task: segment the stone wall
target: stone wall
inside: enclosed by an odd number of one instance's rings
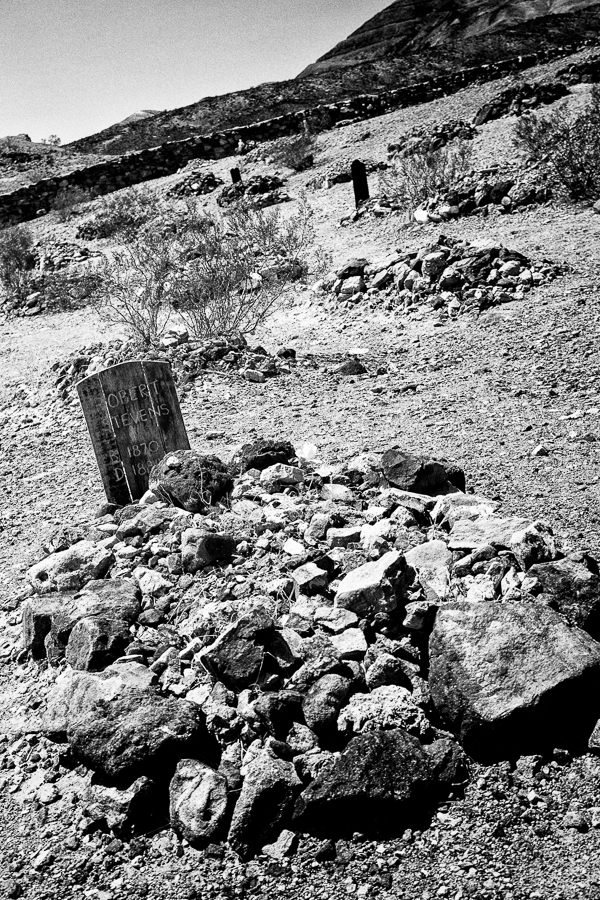
[[[61,190],[68,188],[87,189],[95,196],[175,173],[191,159],[213,160],[236,154],[240,141],[262,142],[301,132],[307,127],[313,132],[325,131],[341,124],[374,118],[397,109],[430,101],[455,92],[468,85],[480,81],[489,81],[583,49],[579,46],[566,46],[466,69],[423,82],[373,94],[360,95],[338,103],[323,105],[230,130],[201,136],[196,136],[112,158],[88,167],[72,170],[62,175],[42,180],[9,193],[0,195],[0,227],[5,227],[33,219],[51,210],[54,199]]]

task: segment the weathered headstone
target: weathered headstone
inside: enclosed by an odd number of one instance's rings
[[[230,172],[233,184],[241,183],[242,179],[241,173],[239,168],[231,168]]]
[[[370,196],[365,163],[355,159],[351,166],[351,172],[352,176],[356,208],[363,202],[369,199]]]
[[[169,452],[190,448],[169,362],[147,361],[130,361],[107,368],[85,378],[76,385],[108,501],[120,504],[127,504],[140,498],[147,491],[150,469]]]

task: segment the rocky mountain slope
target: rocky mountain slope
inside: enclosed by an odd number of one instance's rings
[[[526,43],[535,34],[549,37],[555,29],[560,32],[563,41],[567,41],[570,30],[591,25],[597,16],[600,5],[597,0],[516,0],[499,4],[494,0],[429,0],[423,3],[416,0],[398,0],[368,21],[302,73],[302,77],[337,68],[403,55],[407,52],[419,51],[424,57],[432,49],[466,54],[473,55],[476,47],[482,53],[487,45],[491,56],[493,47],[501,38],[507,50],[513,41]]]
[[[507,2],[497,11],[492,3],[445,2],[438,0],[431,4],[409,3],[398,0],[293,80],[262,84],[243,91],[203,99],[194,104],[137,119],[131,117],[94,135],[71,142],[68,149],[89,153],[121,153],[187,137],[241,125],[357,95],[420,81],[444,72],[568,44],[579,44],[600,34],[600,3],[596,0],[571,0],[567,2]]]

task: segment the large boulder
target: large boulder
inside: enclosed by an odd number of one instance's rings
[[[236,804],[228,836],[229,843],[242,858],[247,858],[265,844],[276,838],[284,825],[302,785],[292,763],[275,757],[269,750],[262,750],[247,764],[242,789]]]
[[[101,668],[118,657],[129,640],[129,626],[136,620],[141,608],[139,588],[129,579],[115,578],[89,581],[83,590],[76,594],[60,594],[56,599],[47,596],[31,598],[24,604],[22,630],[24,647],[31,651],[33,657],[39,659],[47,655],[49,649],[54,659],[61,658],[72,641],[70,651],[66,654],[72,667],[84,669]]]
[[[65,550],[52,554],[30,568],[27,573],[27,578],[34,589],[39,593],[45,593],[64,590],[77,590],[92,579],[100,579],[104,577],[114,562],[114,556],[112,552],[89,541],[80,541]]]
[[[233,487],[233,481],[229,468],[215,456],[201,454],[193,450],[181,450],[168,454],[152,468],[149,478],[149,487],[152,492],[179,507],[193,513],[201,513],[228,495]]]
[[[181,759],[178,764],[170,786],[170,819],[172,828],[183,838],[195,847],[210,842],[218,838],[225,823],[228,805],[227,779],[219,772],[196,759]]]
[[[587,633],[569,626],[563,617],[540,603],[459,602],[442,606],[438,612],[429,644],[430,664],[429,682],[433,703],[444,724],[458,735],[468,753],[483,760],[506,758],[541,752],[549,748],[576,745],[586,741],[600,713],[600,646]]]
[[[160,774],[162,778],[180,757],[188,755],[192,745],[195,752],[204,751],[208,757],[212,749],[201,716],[193,705],[183,701],[161,696],[153,685],[154,674],[137,662],[112,665],[100,673],[77,672],[69,670],[59,677],[50,700],[48,715],[44,723],[46,733],[65,735],[74,756],[106,777],[117,780],[131,780],[144,775]]]
[[[429,756],[416,738],[399,728],[387,731],[376,731],[353,738],[339,758],[311,783],[302,793],[295,804],[293,822],[298,829],[319,835],[333,837],[349,835],[356,831],[375,836],[401,833],[405,828],[422,825],[424,816],[437,792]]]
[[[465,479],[464,472],[455,464],[442,460],[434,460],[424,456],[420,456],[395,448],[391,448],[383,454],[381,462],[382,471],[389,484],[402,490],[429,495],[436,495],[465,490]]]
[[[588,568],[583,559],[564,558],[559,560],[532,565],[528,572],[528,576],[536,579],[542,592],[537,600],[545,600],[555,609],[564,615],[570,622],[591,634],[596,640],[600,640],[600,577]]]

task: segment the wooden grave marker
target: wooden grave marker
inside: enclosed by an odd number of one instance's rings
[[[370,195],[367,176],[366,167],[364,163],[359,160],[354,160],[351,166],[351,172],[353,184],[355,200],[355,204],[357,208],[363,202],[369,199]]]
[[[230,171],[231,178],[233,184],[241,183],[242,179],[241,172],[239,168],[232,168]]]
[[[190,448],[170,365],[170,363],[144,360],[121,363],[102,370],[78,382],[77,389],[108,501],[123,505],[141,498],[148,488],[149,473],[153,465],[170,452]]]

